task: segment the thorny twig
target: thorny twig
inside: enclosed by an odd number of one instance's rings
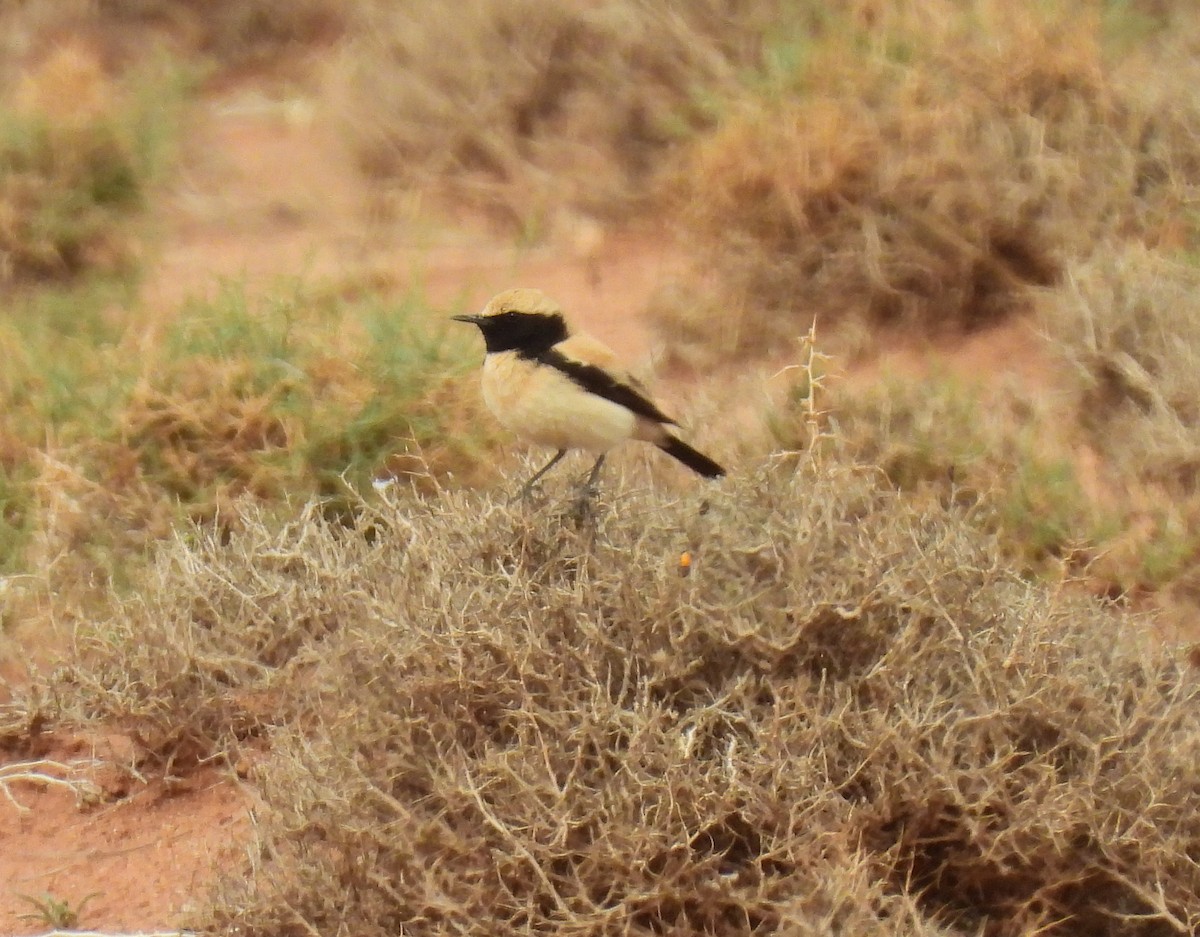
[[[84,767],[95,767],[102,763],[95,760],[83,760],[67,763],[44,759],[0,766],[0,792],[22,815],[30,813],[31,809],[18,801],[11,789],[11,785],[18,783],[62,787],[73,792],[79,804],[100,797],[102,791],[96,783],[86,778],[68,776]],[[52,775],[51,771],[61,773]]]

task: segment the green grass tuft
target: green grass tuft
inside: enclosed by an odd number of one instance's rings
[[[64,44],[29,73],[8,100],[0,98],[0,285],[69,280],[86,272],[116,274],[136,272],[139,256],[134,220],[147,201],[148,193],[169,160],[178,127],[178,116],[191,85],[187,71],[157,59],[117,80],[109,76],[93,53],[82,45]]]
[[[211,298],[189,301],[171,321],[150,323],[124,285],[89,281],[67,290],[35,293],[0,330],[10,365],[0,380],[0,404],[7,418],[0,446],[0,570],[36,574],[46,590],[63,595],[113,576],[125,581],[143,561],[144,548],[184,518],[216,518],[238,496],[249,495],[277,507],[320,497],[330,513],[345,517],[356,496],[378,478],[398,478],[427,488],[451,474],[465,481],[487,478],[488,425],[477,418],[473,371],[478,355],[468,336],[435,321],[419,297],[393,301],[369,290],[346,297],[337,289],[292,283],[260,295],[228,283]]]

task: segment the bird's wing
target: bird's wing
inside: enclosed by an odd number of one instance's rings
[[[625,407],[634,413],[660,423],[675,424],[674,420],[659,409],[640,382],[620,367],[616,355],[604,344],[586,335],[579,334],[571,336],[537,356],[538,361],[559,371],[584,390]]]

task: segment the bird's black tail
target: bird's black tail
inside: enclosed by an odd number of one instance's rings
[[[722,466],[681,440],[673,436],[668,436],[664,441],[658,444],[659,448],[697,473],[708,478],[715,478],[725,475],[725,471]]]

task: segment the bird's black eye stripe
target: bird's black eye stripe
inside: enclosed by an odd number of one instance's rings
[[[618,404],[641,416],[663,423],[674,424],[674,420],[665,414],[650,400],[635,388],[618,380],[602,368],[572,359],[551,348],[536,357],[537,362],[554,368],[564,374],[580,387],[588,392]]]
[[[533,358],[567,337],[567,327],[561,315],[507,311],[484,319],[479,324],[484,336],[487,350],[491,352],[514,351],[522,357]]]

